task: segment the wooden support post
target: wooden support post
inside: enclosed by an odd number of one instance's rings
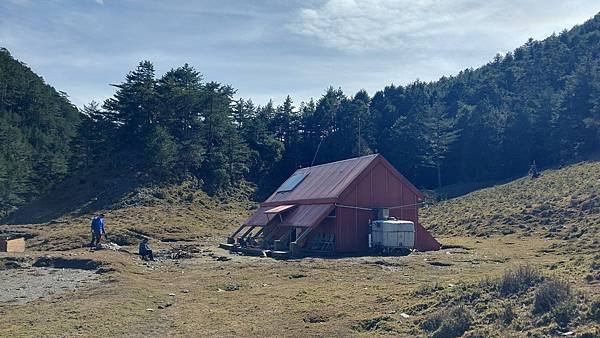
[[[227,243],[230,244],[234,244],[235,242],[235,236],[247,225],[243,224],[240,227],[227,238]]]
[[[261,235],[264,231],[265,228],[263,226],[257,233],[250,237],[253,238],[254,238],[254,239]]]
[[[317,226],[312,226],[314,227],[310,227],[304,230],[300,236],[298,237],[294,243],[298,246],[302,247],[306,238],[312,231]]]
[[[243,239],[257,226],[255,225],[251,226],[244,234],[241,234],[243,235],[239,237],[242,239]]]
[[[291,242],[290,245],[290,253],[292,257],[299,257],[301,252],[301,248],[299,246],[296,242]]]
[[[232,238],[236,236],[246,225],[244,224],[242,224],[236,231],[229,236],[229,237],[233,237]]]
[[[272,236],[277,228],[281,223],[277,223],[271,228],[268,234],[264,237],[263,246],[265,246],[269,241],[272,237]]]

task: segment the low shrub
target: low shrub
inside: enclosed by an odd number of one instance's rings
[[[463,334],[463,338],[483,338],[502,337],[500,336],[499,336],[497,331],[493,329],[483,328],[479,328],[469,332],[464,335]]]
[[[432,284],[426,284],[414,291],[414,295],[421,296],[431,295],[437,291],[445,289],[441,285],[436,282]]]
[[[561,327],[567,327],[573,320],[577,315],[577,306],[575,302],[571,299],[558,303],[551,311],[551,315],[555,322]]]
[[[385,323],[391,320],[391,317],[387,316],[374,317],[376,318],[362,320],[353,326],[353,330],[360,332],[366,332],[378,330],[387,331],[393,330]]]
[[[314,313],[311,313],[304,317],[303,321],[307,323],[323,323],[328,321],[328,317],[323,315]]]
[[[585,330],[578,334],[577,337],[582,338],[595,338],[600,337],[600,329],[597,327],[593,327]]]
[[[421,324],[421,328],[432,333],[431,337],[435,338],[458,337],[462,336],[470,327],[473,320],[471,314],[463,305],[438,311],[428,316]]]
[[[591,302],[591,303],[589,311],[589,318],[600,324],[600,299],[599,299]]]
[[[512,304],[505,304],[502,309],[499,317],[501,321],[504,325],[510,325],[512,322],[516,317],[516,313],[514,312]]]
[[[507,270],[498,282],[498,289],[501,296],[507,296],[519,293],[526,290],[542,281],[543,277],[539,271],[530,265],[522,265],[514,269]]]
[[[219,291],[226,291],[230,292],[232,291],[236,291],[240,289],[240,285],[234,282],[229,282],[221,284],[215,286],[215,288]]]
[[[572,300],[571,288],[569,284],[563,281],[552,279],[550,279],[539,286],[536,290],[534,296],[533,312],[537,314],[550,312],[560,303]]]
[[[439,311],[433,313],[426,317],[426,318],[420,325],[422,329],[428,331],[428,332],[432,332],[438,329],[441,325],[444,319],[444,317],[443,312]]]

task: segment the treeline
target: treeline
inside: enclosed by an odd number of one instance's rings
[[[405,86],[389,86],[370,97],[364,90],[350,96],[330,87],[319,100],[294,104],[289,97],[280,105],[255,106],[251,100],[234,100],[232,87],[213,82],[203,82],[201,75],[189,65],[174,69],[156,80],[151,62],[143,62],[118,86],[115,96],[100,107],[93,105],[86,108],[86,118],[80,129],[79,146],[93,151],[77,151],[80,163],[97,163],[126,148],[134,158],[120,162],[137,163],[161,178],[172,178],[190,174],[202,179],[208,192],[223,189],[241,179],[255,181],[266,194],[279,184],[296,168],[377,152],[381,153],[405,175],[419,186],[431,187],[463,181],[493,180],[524,174],[534,160],[542,167],[578,159],[598,149],[600,126],[600,14],[592,20],[540,42],[531,40],[511,53],[496,56],[490,63],[476,70],[468,69],[453,77],[444,77],[433,83],[415,82]]]
[[[6,49],[0,47],[0,216],[30,198],[44,192],[55,183],[59,181],[69,172],[70,148],[69,143],[75,135],[79,114],[77,110],[69,101],[65,94],[57,92],[29,69],[26,65],[14,60]]]
[[[511,53],[496,56],[488,65],[429,83],[419,81],[403,86],[388,86],[371,97],[363,90],[351,96],[331,87],[318,100],[295,104],[289,96],[281,105],[255,106],[251,100],[234,99],[235,90],[230,86],[215,82],[205,82],[198,71],[186,64],[157,78],[151,62],[143,61],[117,86],[115,96],[101,104],[91,103],[83,109],[80,121],[71,113],[72,109],[63,96],[55,94],[58,102],[64,102],[63,113],[48,113],[61,128],[59,133],[23,118],[36,110],[26,105],[19,107],[20,126],[32,124],[51,135],[62,135],[55,149],[62,158],[42,161],[36,156],[22,158],[22,163],[58,163],[62,171],[49,176],[53,178],[63,175],[67,169],[74,174],[105,166],[120,170],[140,172],[157,181],[177,180],[189,176],[196,177],[208,193],[223,190],[244,179],[257,183],[260,197],[270,192],[296,168],[377,152],[381,153],[407,177],[420,187],[434,187],[451,183],[500,179],[525,173],[533,160],[543,167],[580,159],[600,148],[600,14],[582,25],[540,41],[531,40]],[[23,133],[22,141],[13,141],[13,148],[24,147],[39,152],[41,148],[22,127],[16,127]],[[2,150],[5,162],[14,165],[8,158],[22,152]],[[13,189],[2,182],[4,193]],[[69,129],[77,122],[76,134]],[[36,177],[29,182],[42,185]],[[32,169],[40,164],[28,164]]]

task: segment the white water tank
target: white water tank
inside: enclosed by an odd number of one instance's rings
[[[410,221],[388,219],[386,220],[377,220],[372,222],[372,244],[373,248],[377,248],[385,250],[404,249],[412,249],[414,246],[415,230],[414,223]]]

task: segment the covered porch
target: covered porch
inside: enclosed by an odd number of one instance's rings
[[[284,204],[276,206],[262,206],[243,224],[227,238],[227,243],[222,244],[221,247],[234,251],[255,255],[261,255],[277,257],[285,257],[298,254],[308,249],[319,249],[323,251],[333,251],[335,246],[333,236],[325,236],[317,231],[322,222],[327,219],[335,218],[335,206],[331,204]],[[321,242],[316,245],[315,241]]]

